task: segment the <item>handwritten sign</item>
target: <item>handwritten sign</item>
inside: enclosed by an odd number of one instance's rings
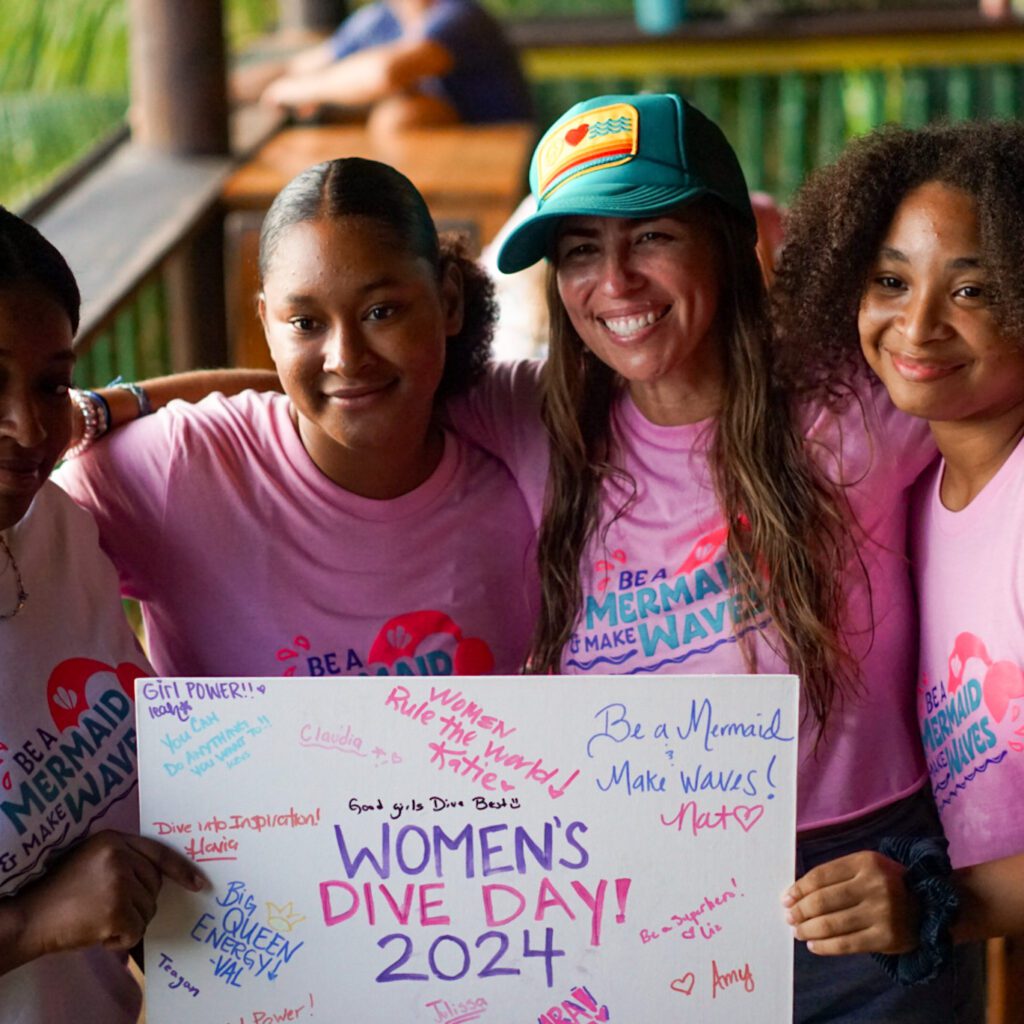
[[[214,888],[197,895],[166,885],[146,940],[149,1024],[255,1024],[323,1020],[572,1024],[674,1020],[772,1022],[791,1018],[792,943],[778,897],[793,878],[797,689],[793,677],[619,677],[586,677],[215,680],[139,681],[137,703],[143,832],[180,849],[208,873]]]

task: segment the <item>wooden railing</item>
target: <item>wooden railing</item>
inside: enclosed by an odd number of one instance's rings
[[[78,359],[75,375],[79,386],[98,387],[120,374],[129,381],[217,361],[203,357],[203,338],[181,338],[174,328],[175,265],[188,258],[189,247],[204,230],[222,219],[221,197],[225,180],[235,167],[238,157],[173,157],[126,142],[73,188],[66,189],[52,202],[42,202],[31,219],[66,256],[79,281],[83,301],[81,325],[76,343]],[[241,112],[232,123],[233,152],[245,156],[281,124],[281,115],[257,109]]]

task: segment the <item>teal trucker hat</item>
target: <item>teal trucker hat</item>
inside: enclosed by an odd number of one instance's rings
[[[605,95],[576,104],[552,125],[535,149],[530,168],[530,187],[537,204],[535,212],[509,234],[498,254],[498,269],[508,274],[522,269],[546,256],[559,218],[570,215],[640,218],[655,215],[705,196],[716,197],[741,216],[756,239],[756,226],[745,180],[736,155],[719,127],[686,101],[674,94]]]

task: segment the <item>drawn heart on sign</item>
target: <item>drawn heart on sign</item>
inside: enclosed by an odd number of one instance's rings
[[[510,791],[515,789],[515,785],[507,782],[504,780],[499,780],[502,790],[506,792]]]
[[[733,812],[735,818],[746,833],[760,820],[764,812],[764,805],[756,805],[752,807],[743,805],[738,805]]]
[[[566,132],[565,138],[569,145],[574,146],[578,145],[586,136],[590,126],[586,122],[573,128]]]
[[[683,977],[672,980],[670,987],[674,991],[687,996],[691,995],[695,984],[695,976],[693,972],[687,972]]]

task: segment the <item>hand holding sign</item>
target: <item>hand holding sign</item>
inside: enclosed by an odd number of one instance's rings
[[[16,897],[22,905],[25,923],[22,941],[26,949],[35,950],[34,956],[82,948],[98,943],[112,949],[129,950],[138,943],[156,910],[158,896],[164,877],[195,893],[206,884],[202,875],[187,858],[176,850],[154,840],[105,830],[81,842],[41,879]]]

